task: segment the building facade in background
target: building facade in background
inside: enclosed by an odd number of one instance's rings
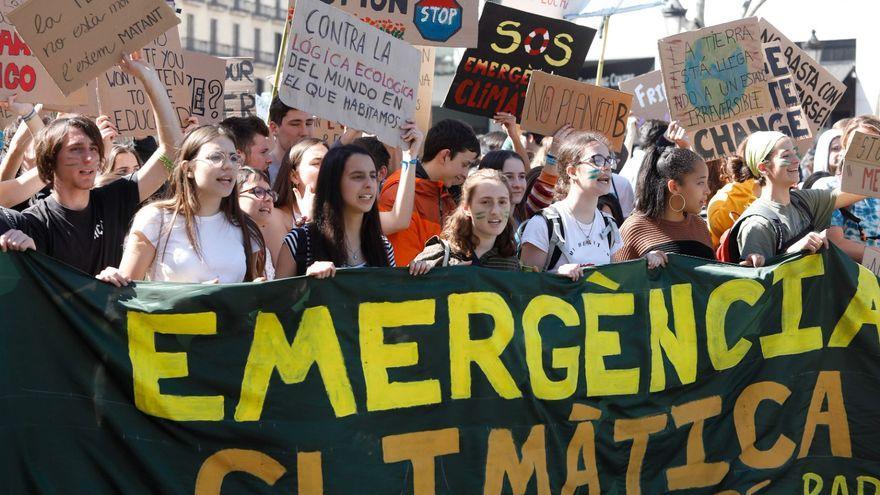
[[[271,89],[270,79],[273,75],[279,51],[287,13],[288,0],[177,0],[176,5],[181,11],[179,15],[182,21],[179,27],[182,45],[185,49],[222,57],[251,57],[254,61],[256,92],[260,94]]]

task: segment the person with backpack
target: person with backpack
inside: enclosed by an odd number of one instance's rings
[[[377,205],[378,183],[376,168],[372,158],[364,148],[353,145],[342,145],[333,148],[324,156],[317,179],[312,220],[301,227],[296,227],[286,235],[276,265],[276,278],[306,275],[321,279],[335,276],[337,268],[384,267],[396,267],[393,247],[383,234]],[[406,162],[405,167],[414,166]]]
[[[637,212],[626,220],[621,228],[623,247],[615,256],[615,261],[625,261],[646,257],[649,269],[666,265],[668,252],[713,260],[715,256],[707,224],[699,214],[709,195],[709,169],[704,160],[692,150],[669,146],[648,147],[644,165],[638,178],[637,197]],[[759,266],[764,262],[758,257],[752,257],[750,263]]]
[[[470,265],[502,270],[519,271],[520,265],[513,236],[514,230],[512,219],[512,192],[506,177],[495,169],[482,169],[469,175],[462,188],[462,196],[458,206],[447,220],[440,235],[431,238],[421,253],[417,255],[408,268],[413,275],[422,275],[438,266]]]
[[[722,235],[721,243],[716,254],[720,261],[738,262],[742,260],[741,253],[757,254],[769,259],[782,254],[804,251],[813,253],[828,245],[826,234],[834,210],[861,201],[865,197],[836,190],[791,190],[800,181],[800,160],[793,140],[781,132],[773,131],[761,131],[750,135],[746,143],[742,173],[756,179],[762,190],[757,200],[748,207],[730,229]]]
[[[614,219],[598,210],[598,198],[611,190],[611,174],[617,160],[611,155],[606,139],[599,134],[588,132],[574,132],[561,144],[556,164],[559,176],[556,186],[556,201],[527,222],[522,234],[520,259],[523,266],[534,267],[542,271],[551,271],[578,281],[585,267],[607,264],[623,244]]]

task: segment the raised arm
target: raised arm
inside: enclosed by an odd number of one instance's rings
[[[380,221],[384,235],[389,235],[407,229],[410,224],[414,205],[415,193],[415,172],[416,166],[410,161],[402,161],[401,177],[398,186],[393,207],[390,211],[380,212]],[[423,140],[423,134],[411,120],[401,126],[402,139],[409,144],[408,150],[411,157],[417,157]]]
[[[521,158],[525,167],[525,172],[528,172],[530,168],[530,160],[526,149],[522,142],[522,132],[520,127],[517,123],[514,115],[502,112],[495,115],[494,118],[499,124],[503,126],[505,130],[512,142],[514,150]]]
[[[23,163],[27,149],[33,141],[33,137],[30,133],[26,124],[21,123],[12,137],[6,154],[0,163],[0,180],[9,180],[15,178]]]
[[[39,178],[37,169],[34,168],[16,178],[0,182],[0,206],[7,207],[12,207],[21,203],[32,197],[44,187],[45,183]]]
[[[155,70],[136,58],[130,58],[125,56],[120,63],[123,70],[135,76],[143,85],[155,117],[158,134],[158,147],[137,174],[140,200],[144,201],[157,191],[168,178],[176,155],[177,148],[183,137],[179,120],[165,89],[160,80]]]

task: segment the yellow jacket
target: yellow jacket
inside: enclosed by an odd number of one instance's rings
[[[710,233],[713,245],[716,249],[720,242],[721,235],[727,230],[732,227],[734,222],[757,197],[753,194],[756,181],[753,178],[741,183],[735,182],[727,184],[714,195],[708,204],[707,213]]]

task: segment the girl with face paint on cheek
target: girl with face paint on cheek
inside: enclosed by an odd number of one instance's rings
[[[410,265],[410,274],[423,275],[436,266],[470,265],[496,269],[518,271],[520,267],[513,238],[511,191],[506,178],[498,170],[484,169],[472,173],[464,183],[460,204],[447,221],[441,234],[430,239],[423,250]]]
[[[522,246],[520,258],[523,265],[551,272],[577,280],[582,276],[585,267],[609,264],[612,256],[621,246],[620,236],[613,219],[603,214],[598,208],[598,198],[611,192],[612,173],[617,161],[609,150],[607,138],[598,134],[586,132],[573,132],[562,140],[556,161],[559,178],[556,183],[556,201],[530,220],[523,231],[521,242]],[[562,234],[562,239],[555,233],[558,229]]]
[[[760,255],[767,259],[786,253],[808,252],[813,253],[829,246],[826,234],[834,210],[851,205],[866,197],[833,189],[791,190],[798,180],[799,162],[794,141],[780,132],[762,131],[751,135],[746,139],[744,161],[750,175],[758,180],[764,186],[758,199],[745,211],[734,226],[735,240],[739,253]],[[774,217],[784,226],[781,236],[769,217]]]

